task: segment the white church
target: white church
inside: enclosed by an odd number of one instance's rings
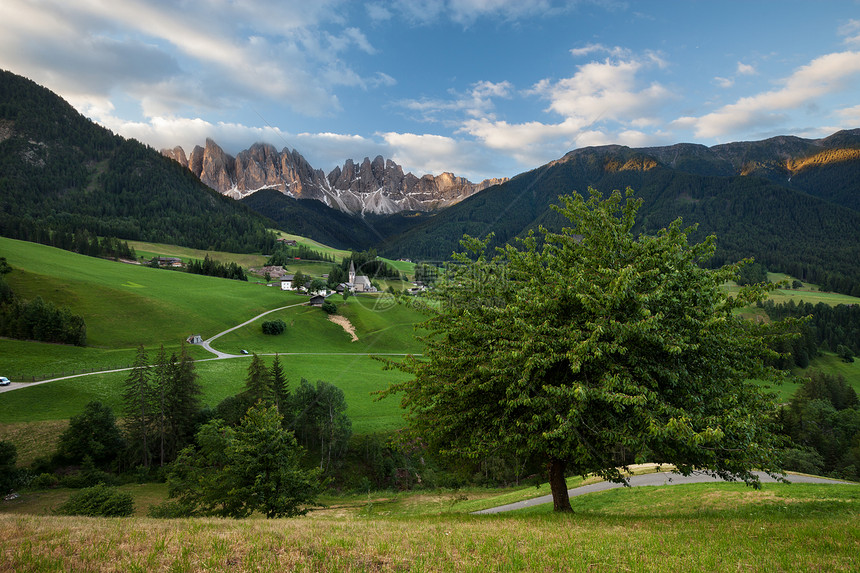
[[[372,286],[370,279],[364,275],[358,275],[357,277],[353,262],[351,260],[350,265],[348,282],[346,286],[354,292],[376,292],[376,288]]]

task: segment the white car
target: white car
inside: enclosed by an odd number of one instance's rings
[[[10,381],[8,378],[1,376],[0,377],[0,386],[5,386],[10,385]]]

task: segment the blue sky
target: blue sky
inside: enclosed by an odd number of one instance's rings
[[[0,68],[24,75],[60,94],[87,116],[121,134],[160,148],[181,145],[187,150],[211,137],[233,154],[259,140],[299,150],[314,166],[328,171],[345,160],[384,155],[418,175],[448,171],[473,179],[511,176],[551,161],[578,147],[616,143],[637,147],[690,141],[707,145],[787,134],[813,138],[860,126],[860,3],[852,0],[699,1],[403,0],[398,2],[325,0],[3,0],[0,4]]]

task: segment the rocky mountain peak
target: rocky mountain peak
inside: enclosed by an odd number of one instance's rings
[[[233,157],[229,155],[213,140],[207,138],[205,147],[195,146],[187,160],[183,149],[179,146],[161,153],[187,167],[205,183],[223,194],[239,199],[262,189],[275,189],[293,198],[317,199],[332,207],[351,214],[388,214],[404,211],[432,211],[454,204],[479,191],[506,181],[502,179],[486,180],[477,184],[447,172],[437,176],[425,175],[419,178],[411,173],[404,173],[400,165],[379,155],[372,160],[366,156],[360,164],[348,158],[341,167],[336,167],[326,175],[321,170],[315,169],[295,150],[284,149],[279,152],[269,143],[257,143]]]

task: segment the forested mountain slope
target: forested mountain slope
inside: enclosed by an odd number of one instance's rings
[[[271,219],[281,228],[337,248],[362,250],[370,248],[384,248],[391,236],[402,232],[429,216],[423,213],[405,211],[390,215],[375,215],[355,216],[327,206],[321,201],[313,199],[294,199],[274,189],[264,189],[242,198],[241,202],[261,214]]]
[[[275,238],[266,230],[267,220],[242,205],[211,190],[186,169],[139,142],[122,138],[86,119],[57,95],[27,79],[5,71],[0,71],[0,235],[42,242],[56,232],[75,233],[83,230],[98,235],[240,252],[269,250]]]
[[[654,232],[681,216],[687,225],[697,223],[696,241],[716,232],[718,249],[714,264],[751,257],[772,268],[847,294],[860,294],[860,213],[849,206],[858,193],[856,179],[846,177],[859,161],[841,162],[826,172],[841,183],[835,195],[846,198],[842,205],[799,190],[790,188],[758,175],[702,175],[707,170],[720,174],[720,164],[703,160],[694,164],[688,153],[684,170],[670,167],[657,154],[618,146],[580,149],[555,162],[518,176],[505,184],[483,191],[431,218],[393,240],[382,251],[389,256],[404,255],[428,259],[448,259],[464,233],[479,237],[495,232],[494,245],[503,244],[542,224],[556,229],[561,222],[549,208],[560,194],[576,191],[585,194],[590,185],[604,193],[630,186],[644,201],[638,220],[639,231]],[[812,186],[812,178],[804,183]]]

